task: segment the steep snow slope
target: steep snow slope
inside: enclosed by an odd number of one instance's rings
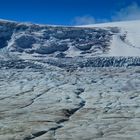
[[[140,20],[135,20],[137,21],[130,21],[120,22],[116,22],[100,24],[91,25],[81,26],[84,27],[93,28],[98,27],[102,28],[107,27],[118,27],[120,29],[120,33],[113,36],[113,38],[108,55],[111,56],[140,56]]]

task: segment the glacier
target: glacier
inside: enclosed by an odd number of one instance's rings
[[[87,25],[74,27],[43,25],[28,23],[21,23],[12,21],[0,20],[0,107],[0,140],[81,140],[139,140],[140,134],[140,59],[140,20],[134,21],[116,22],[101,24]]]

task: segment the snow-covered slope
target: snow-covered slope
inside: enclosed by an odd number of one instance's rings
[[[90,25],[78,27],[74,27],[52,26],[42,25],[27,23],[20,23],[9,21],[0,21],[0,59],[11,59],[36,60],[47,60],[47,63],[52,64],[59,65],[63,66],[68,64],[73,65],[70,63],[75,62],[79,67],[79,63],[85,66],[110,66],[110,64],[114,66],[120,66],[127,65],[139,65],[140,61],[140,39],[139,41],[140,35],[140,31],[139,24],[140,26],[140,21],[135,21],[119,22],[100,24]],[[62,64],[63,61],[66,64]]]
[[[113,36],[112,42],[110,46],[110,49],[108,55],[111,56],[140,56],[140,20],[135,20],[137,21],[131,21],[119,22],[105,23],[101,24],[89,25],[81,26],[84,27],[93,28],[97,27],[99,28],[114,27],[118,27],[120,29],[120,33]]]

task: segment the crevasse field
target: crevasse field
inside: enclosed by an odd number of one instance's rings
[[[140,21],[121,22],[75,27],[67,27],[40,25],[0,20],[0,25],[0,140],[86,140],[139,140],[140,136],[140,38]]]

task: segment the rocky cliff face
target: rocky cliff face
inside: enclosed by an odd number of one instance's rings
[[[138,43],[134,45],[131,41],[130,34],[135,32],[128,29],[128,32],[122,31],[122,28],[115,23],[115,26],[97,27],[59,27],[40,25],[18,23],[14,22],[2,21],[0,23],[0,109],[0,140],[58,140],[129,140],[139,140],[140,134],[140,105],[139,107],[140,99],[140,72],[139,68],[140,64],[139,50]],[[126,55],[126,50],[131,50],[131,55]],[[121,53],[125,55],[118,55],[118,49]],[[115,51],[117,55],[113,55]],[[139,36],[138,32],[135,33]]]

